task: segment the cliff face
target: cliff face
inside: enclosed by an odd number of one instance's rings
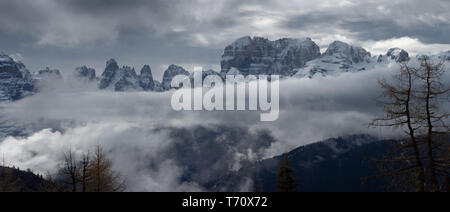
[[[141,70],[140,76],[138,77],[139,85],[143,90],[148,91],[154,90],[155,86],[155,84],[150,66],[149,65],[145,65]]]
[[[225,48],[221,63],[221,73],[226,74],[233,68],[238,69],[244,76],[251,75],[258,75],[265,74],[272,75],[291,76],[295,74],[294,69],[303,67],[307,62],[320,56],[320,48],[309,38],[303,40],[297,39],[282,39],[275,41],[271,41],[267,39],[257,37],[253,38],[249,37],[245,37],[237,40],[233,43]]]
[[[107,89],[117,91],[139,90],[141,89],[138,82],[138,77],[136,73],[134,68],[126,66],[120,68],[115,60],[111,58],[107,63],[105,70],[101,77],[99,88],[102,89]]]
[[[190,76],[189,75],[191,74],[183,68],[179,66],[175,65],[172,65],[168,67],[168,69],[163,73],[162,88],[165,90],[169,90],[172,88],[171,83],[174,77],[178,75]]]
[[[83,66],[75,69],[73,73],[76,78],[83,80],[90,82],[98,80],[97,79],[96,73],[95,69],[91,68],[88,68],[87,66]]]
[[[33,80],[30,73],[22,63],[14,61],[10,56],[1,54],[0,57],[0,101],[12,101],[17,100],[26,96],[30,94],[34,91],[34,85]]]

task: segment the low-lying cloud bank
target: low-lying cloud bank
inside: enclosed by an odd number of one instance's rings
[[[0,143],[0,151],[8,163],[42,173],[49,171],[54,172],[64,152],[70,149],[80,153],[101,144],[114,162],[115,168],[123,173],[127,179],[130,191],[202,191],[204,184],[219,177],[227,171],[237,170],[245,164],[280,154],[302,145],[332,137],[355,134],[368,134],[376,136],[388,137],[396,135],[395,129],[391,130],[369,128],[368,123],[375,117],[380,115],[381,109],[374,101],[381,94],[377,82],[379,78],[387,77],[399,68],[397,64],[379,65],[376,69],[355,73],[345,73],[338,76],[282,80],[280,87],[280,118],[274,122],[260,122],[260,112],[176,112],[171,109],[170,100],[172,92],[160,93],[147,93],[143,92],[119,93],[96,91],[89,89],[51,89],[15,103],[3,105],[0,114],[3,123],[29,127],[38,126],[32,134],[22,137],[9,137]]]

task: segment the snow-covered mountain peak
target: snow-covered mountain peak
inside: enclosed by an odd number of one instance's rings
[[[128,77],[137,77],[137,74],[134,68],[130,66],[124,66],[118,70],[119,72],[120,73]]]
[[[199,73],[200,71],[190,73],[189,77],[191,81],[191,84],[194,85],[194,80],[198,73],[201,76],[203,84],[203,86],[208,85],[210,85],[212,81],[208,81],[206,78],[209,76],[215,76],[219,77],[223,82],[223,76],[219,73],[211,69],[205,71],[201,71],[201,73]]]
[[[315,59],[310,61],[303,67],[295,70],[296,74],[295,76],[300,78],[307,77],[311,78],[316,75],[326,76],[327,75],[336,75],[343,72],[355,72],[365,70],[372,65],[374,59],[371,57],[371,53],[367,51],[362,47],[352,46],[344,42],[339,41],[335,41],[330,44],[326,52],[319,57]]]
[[[438,57],[440,60],[449,61],[450,63],[450,51],[445,51],[447,52],[443,52],[439,54],[438,53]]]
[[[222,76],[219,73],[211,69],[207,69],[209,70],[205,70],[201,71],[201,76],[202,76],[203,79],[207,77],[208,76],[213,75]],[[200,71],[197,71],[195,72],[190,73],[190,75],[189,75],[192,80],[197,73],[200,72]]]
[[[403,49],[399,48],[390,48],[385,55],[380,55],[377,60],[378,63],[386,63],[395,62],[397,63],[406,62],[410,60],[409,53]]]
[[[221,65],[221,73],[224,74],[228,73],[232,68],[236,68],[245,76],[249,75],[274,74],[285,76],[291,76],[295,73],[293,70],[304,66],[306,62],[314,59],[320,56],[320,48],[310,39],[296,39],[284,38],[279,40],[273,41],[260,37],[256,37],[252,38],[247,36],[237,40],[225,48],[222,58]]]
[[[111,82],[112,83],[114,76],[115,78],[116,73],[119,68],[117,62],[113,59],[111,59],[106,62],[106,67],[103,73],[102,74],[100,83],[99,88],[101,89],[105,89],[110,86]]]
[[[96,73],[95,69],[91,68],[88,68],[87,66],[83,66],[75,69],[73,73],[76,78],[80,79],[84,79],[88,81],[95,81],[97,79],[96,74]]]
[[[3,53],[0,56],[0,101],[14,101],[34,92],[34,85],[33,80],[30,73],[22,63],[14,61],[14,59],[7,55]]]
[[[171,85],[172,80],[175,76],[180,75],[188,76],[191,74],[187,71],[186,71],[183,67],[175,65],[170,65],[163,75],[162,86],[164,90],[169,90],[173,87]]]
[[[26,72],[28,72],[28,70],[26,70],[25,65],[19,61],[15,61],[12,57],[6,54],[2,53],[1,55],[0,53],[0,68],[7,69],[9,66],[9,69],[16,69],[23,70]]]
[[[397,62],[405,62],[410,60],[409,53],[406,51],[400,48],[393,48],[389,49],[386,55],[388,57],[392,60],[395,60]]]
[[[0,53],[0,63],[13,63],[14,61],[9,55],[2,53]]]
[[[111,60],[107,61],[105,70],[102,75],[99,87],[101,89],[108,89],[116,91],[137,90],[139,89],[138,82],[138,77],[135,71],[135,69],[129,66],[124,66],[120,69],[117,63],[114,59],[109,59]]]
[[[234,75],[232,76],[242,75],[242,73],[236,68],[232,68],[225,74],[228,75]]]
[[[297,39],[285,38],[273,41],[266,38],[246,36],[238,39],[225,48],[222,56],[220,73],[211,70],[203,71],[202,78],[215,74],[223,79],[228,75],[280,75],[282,79],[294,76],[300,78],[307,77],[335,75],[346,72],[355,72],[372,69],[378,65],[383,65],[408,61],[410,60],[409,54],[405,50],[398,48],[389,49],[386,54],[371,58],[371,53],[361,47],[353,46],[344,42],[338,41],[331,43],[326,51],[322,55],[318,45],[310,38]],[[100,89],[115,91],[141,90],[148,91],[166,91],[171,89],[171,80],[178,75],[184,75],[193,79],[194,73],[187,72],[183,67],[176,65],[170,65],[165,72],[161,82],[154,80],[150,65],[143,66],[138,75],[133,67],[127,66],[120,67],[115,59],[109,59],[99,80],[94,69],[82,66],[74,70],[74,75],[90,82],[98,83]],[[62,76],[59,70],[47,68],[31,75],[22,63],[14,60],[15,56],[10,56],[4,53],[0,53],[0,101],[20,99],[26,93],[34,93],[38,87],[36,83],[46,84],[46,79],[50,77],[50,84],[54,77],[61,80]],[[439,54],[426,56],[429,59],[450,61],[450,50]],[[419,55],[412,59],[419,60],[422,55]]]
[[[231,45],[232,46],[235,48],[242,48],[246,46],[250,45],[251,41],[252,43],[252,38],[250,36],[246,36],[241,38],[240,38],[233,42]]]
[[[107,61],[106,64],[106,69],[116,70],[119,69],[118,63],[117,63],[115,59],[111,59]]]
[[[140,87],[146,91],[153,90],[154,90],[155,84],[152,73],[152,71],[149,65],[144,65],[142,69],[138,78]]]
[[[171,73],[174,72],[187,72],[183,67],[173,64],[171,65],[170,65],[166,71],[167,72]]]
[[[141,70],[140,75],[152,75],[152,73],[151,69],[149,65],[144,65],[142,69]]]
[[[331,54],[337,53],[344,52],[351,48],[352,46],[347,43],[340,41],[334,41],[333,43],[329,44],[329,46],[324,54],[329,55],[333,55]]]
[[[348,62],[356,63],[367,62],[370,57],[371,57],[371,53],[365,50],[364,48],[360,47],[352,46],[346,43],[339,41],[333,41],[335,42],[331,43],[326,51],[323,55],[324,56],[330,56],[335,57],[339,59],[344,59],[350,61]]]
[[[36,78],[39,79],[47,79],[51,80],[56,79],[61,79],[63,78],[61,73],[58,69],[54,69],[47,67],[45,69],[41,70],[40,69],[36,75]]]

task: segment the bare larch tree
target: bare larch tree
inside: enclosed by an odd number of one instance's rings
[[[370,125],[378,127],[396,127],[404,130],[407,136],[398,143],[396,143],[395,148],[384,156],[382,162],[390,165],[383,165],[382,171],[386,175],[392,178],[395,186],[401,187],[404,191],[430,192],[445,191],[445,185],[448,178],[449,164],[449,152],[448,139],[449,131],[446,125],[449,114],[440,106],[448,102],[448,89],[444,89],[445,86],[442,78],[445,72],[442,62],[434,64],[424,56],[421,60],[420,67],[416,68],[411,67],[406,63],[401,63],[401,68],[399,73],[395,75],[391,81],[384,80],[380,80],[379,84],[383,90],[383,99],[378,102],[383,105],[385,116],[374,120]]]

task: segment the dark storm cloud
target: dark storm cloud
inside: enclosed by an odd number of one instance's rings
[[[285,22],[282,24],[287,28],[306,29],[312,27],[325,24],[331,26],[336,26],[340,23],[339,22],[340,19],[336,18],[340,16],[340,14],[329,14],[311,13],[313,14],[308,14],[298,15],[290,18]]]
[[[322,8],[298,15],[294,15],[282,24],[287,28],[307,29],[312,28],[322,28],[325,32],[329,31],[344,30],[355,35],[359,40],[386,40],[395,37],[409,37],[418,38],[422,41],[428,43],[439,43],[446,44],[450,42],[448,35],[450,32],[450,16],[448,12],[450,9],[450,4],[448,1],[438,0],[429,1],[425,2],[421,1],[406,1],[402,0],[392,1],[382,1],[366,1],[358,3],[354,1],[346,1],[352,3],[345,7],[337,7]]]
[[[430,24],[420,23],[416,23],[411,26],[405,27],[398,24],[389,20],[381,20],[379,21],[364,21],[348,22],[341,25],[344,28],[349,30],[349,31],[357,33],[358,37],[364,40],[370,39],[373,40],[385,40],[394,37],[404,37],[406,36],[418,38],[423,41],[427,43],[450,43],[449,33],[450,35],[450,23],[438,23]]]
[[[366,40],[381,40],[406,36],[416,38],[425,43],[448,43],[450,8],[448,1],[442,0],[435,0],[424,2],[417,0],[374,1],[332,0],[305,1],[301,0],[272,1],[266,0],[220,0],[208,2],[199,0],[30,0],[14,1],[0,0],[0,50],[11,54],[21,53],[27,66],[33,70],[47,66],[52,66],[69,71],[82,64],[93,66],[101,73],[107,59],[114,57],[123,64],[132,65],[138,70],[144,64],[150,64],[158,77],[169,64],[219,66],[222,49],[236,38],[247,35],[268,37],[272,39],[283,37],[311,37],[324,48],[332,40],[344,37],[350,42],[362,43]]]
[[[312,4],[305,1],[285,1],[281,2],[267,1],[217,1],[211,3],[195,0],[184,1],[178,0],[133,0],[129,1],[115,0],[46,0],[28,1],[4,1],[0,2],[2,31],[19,32],[31,34],[41,39],[47,29],[58,35],[58,28],[63,26],[45,27],[55,21],[81,28],[78,30],[95,29],[99,30],[105,29],[107,33],[119,35],[126,32],[130,29],[136,29],[143,33],[163,34],[178,30],[187,38],[196,32],[206,35],[216,30],[219,37],[222,31],[226,31],[237,28],[229,34],[251,33],[252,27],[247,18],[262,19],[274,14],[283,21],[278,25],[287,32],[293,29],[307,29],[312,27],[316,30],[326,30],[344,29],[357,34],[360,38],[377,40],[391,38],[397,36],[407,36],[418,37],[427,42],[447,43],[446,35],[449,31],[449,17],[448,12],[450,8],[448,1],[437,0],[424,3],[418,0],[412,1],[399,0],[395,1],[332,1],[322,0]],[[53,44],[57,45],[68,44],[78,45],[87,42],[102,40],[102,34],[89,32],[78,36],[86,38],[66,41],[60,41],[56,38],[44,40],[44,44]],[[247,32],[241,32],[239,26],[249,26]],[[63,30],[59,36],[63,36],[70,32]],[[235,38],[223,38],[220,40],[231,40]]]
[[[219,64],[223,44],[207,43],[199,45],[198,41],[203,42],[204,38],[200,35],[206,29],[211,29],[206,22],[211,21],[212,25],[223,28],[237,23],[229,20],[219,12],[213,14],[217,17],[207,15],[210,19],[200,15],[205,13],[205,7],[198,7],[197,1],[166,1],[161,0],[145,1],[141,0],[123,1],[114,0],[110,1],[97,0],[91,1],[84,1],[64,0],[60,1],[48,0],[0,2],[0,24],[4,27],[0,27],[1,50],[11,54],[19,52],[25,57],[24,62],[31,70],[35,71],[46,66],[52,66],[60,69],[64,72],[69,71],[82,64],[93,66],[101,73],[106,60],[113,57],[124,64],[136,66],[136,70],[145,64],[150,64],[158,76],[165,67],[173,63],[182,65],[186,64],[211,65]]]
[[[13,29],[27,28],[38,22],[46,22],[48,18],[48,15],[43,13],[36,5],[34,1],[12,1],[2,0],[0,3],[0,17],[1,17],[0,21],[2,24],[1,31]]]
[[[151,7],[157,9],[163,8],[159,5],[167,5],[167,1],[159,0],[130,0],[126,1],[120,0],[106,0],[108,1],[102,0],[61,0],[60,2],[67,5],[68,8],[77,10],[77,11],[81,12],[85,11],[98,13],[96,12],[113,11],[119,11],[125,9],[137,7],[150,4],[154,7]]]

